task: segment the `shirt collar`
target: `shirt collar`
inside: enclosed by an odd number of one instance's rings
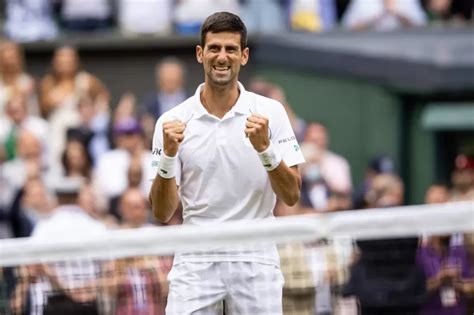
[[[245,114],[250,114],[250,106],[248,93],[240,82],[238,82],[238,86],[240,93],[239,97],[237,101],[231,110],[236,113]],[[198,86],[194,95],[195,100],[194,105],[194,111],[193,109],[194,118],[199,118],[204,115],[209,114],[202,103],[201,104],[200,93],[205,84],[203,83]]]

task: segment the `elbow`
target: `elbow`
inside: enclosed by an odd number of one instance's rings
[[[300,198],[300,192],[299,190],[296,192],[291,194],[286,198],[285,203],[289,206],[295,206],[298,202]]]
[[[159,223],[164,224],[168,222],[171,218],[172,217],[172,213],[170,214],[167,213],[158,207],[152,204],[152,208],[153,216]]]

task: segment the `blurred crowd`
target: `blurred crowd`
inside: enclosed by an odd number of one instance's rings
[[[251,31],[267,33],[288,30],[318,32],[340,27],[358,30],[365,29],[386,30],[427,24],[431,21],[457,24],[472,23],[472,1],[440,0],[355,0],[351,1],[257,0],[158,0],[154,1],[60,0],[7,0],[4,30],[13,41],[1,41],[0,50],[0,238],[27,237],[43,240],[75,238],[84,235],[97,235],[111,229],[147,228],[158,225],[151,216],[147,196],[154,175],[150,152],[155,122],[158,117],[190,96],[190,90],[185,85],[186,67],[175,57],[163,58],[154,68],[156,90],[138,96],[125,91],[117,104],[112,104],[107,86],[91,71],[82,67],[78,51],[73,47],[65,46],[55,49],[48,74],[36,81],[27,71],[21,45],[16,42],[55,38],[59,31],[98,31],[117,26],[125,33],[195,33],[208,13],[206,3],[212,8],[239,12],[245,17]],[[474,291],[473,238],[468,235],[430,236],[404,242],[406,249],[386,243],[359,243],[354,252],[351,241],[339,247],[327,240],[305,246],[282,248],[280,252],[285,279],[285,307],[290,310],[307,305],[308,314],[333,314],[332,291],[333,286],[345,284],[344,294],[357,297],[371,308],[370,293],[381,289],[375,286],[360,287],[367,267],[374,263],[374,257],[386,257],[398,277],[417,286],[411,295],[418,298],[429,289],[433,297],[425,305],[425,315],[448,309],[446,314],[464,315]],[[103,263],[80,261],[68,267],[62,264],[40,265],[0,270],[0,291],[6,282],[8,301],[0,299],[0,307],[21,314],[74,314],[70,307],[75,304],[76,314],[163,314],[167,292],[166,275],[172,265],[170,257],[138,257]],[[300,168],[303,182],[300,202],[292,208],[277,202],[275,215],[319,215],[323,213],[353,209],[394,207],[404,205],[404,185],[397,173],[394,161],[383,152],[369,159],[363,182],[353,184],[350,161],[330,149],[330,130],[321,122],[304,120],[293,111],[282,87],[261,78],[253,78],[247,85],[248,90],[277,100],[284,105],[307,162]],[[454,162],[450,183],[435,183],[426,189],[426,203],[442,203],[453,200],[474,200],[474,159],[461,153]],[[285,259],[300,267],[298,275],[292,278],[293,270],[285,270]],[[181,223],[181,214],[179,209],[168,225]],[[306,273],[313,281],[306,283],[297,282]],[[378,303],[389,303],[381,297]],[[301,298],[307,295],[306,305]]]
[[[155,34],[160,35],[172,34],[185,35],[197,33],[202,22],[210,14],[217,11],[227,11],[239,14],[248,26],[249,33],[261,33],[268,34],[286,31],[311,32],[322,32],[336,29],[359,30],[392,30],[410,27],[417,27],[433,24],[455,25],[472,24],[474,4],[469,0],[150,0],[146,1],[126,0],[4,0],[4,22],[3,29],[6,36],[15,41],[24,42],[53,39],[63,32],[100,32],[110,30],[118,30],[125,35]]]

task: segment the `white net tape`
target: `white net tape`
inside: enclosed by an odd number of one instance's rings
[[[92,259],[111,259],[136,256],[157,255],[169,255],[179,251],[199,250],[211,246],[255,243],[269,241],[281,243],[312,241],[323,238],[377,239],[403,236],[456,233],[457,232],[474,232],[474,201],[432,205],[423,205],[339,212],[309,216],[283,217],[267,220],[229,222],[211,226],[185,226],[159,227],[136,230],[121,230],[108,232],[99,237],[68,240],[35,241],[31,239],[9,239],[0,241],[0,266],[10,266],[58,261],[64,261],[86,257]]]

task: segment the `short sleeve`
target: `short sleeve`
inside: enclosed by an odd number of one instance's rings
[[[163,135],[162,130],[163,122],[167,117],[164,115],[158,119],[156,125],[155,123],[155,128],[152,143],[152,156],[151,163],[153,178],[150,178],[151,181],[153,181],[157,174],[159,169],[161,157],[163,153]],[[179,158],[177,158],[175,167],[176,169],[176,174],[175,179],[178,186],[180,182],[181,172],[181,167]]]
[[[275,112],[270,119],[270,135],[272,143],[274,144],[281,155],[283,160],[289,167],[300,164],[305,162],[304,158],[287,114],[284,108],[280,103],[270,105],[275,107]]]

